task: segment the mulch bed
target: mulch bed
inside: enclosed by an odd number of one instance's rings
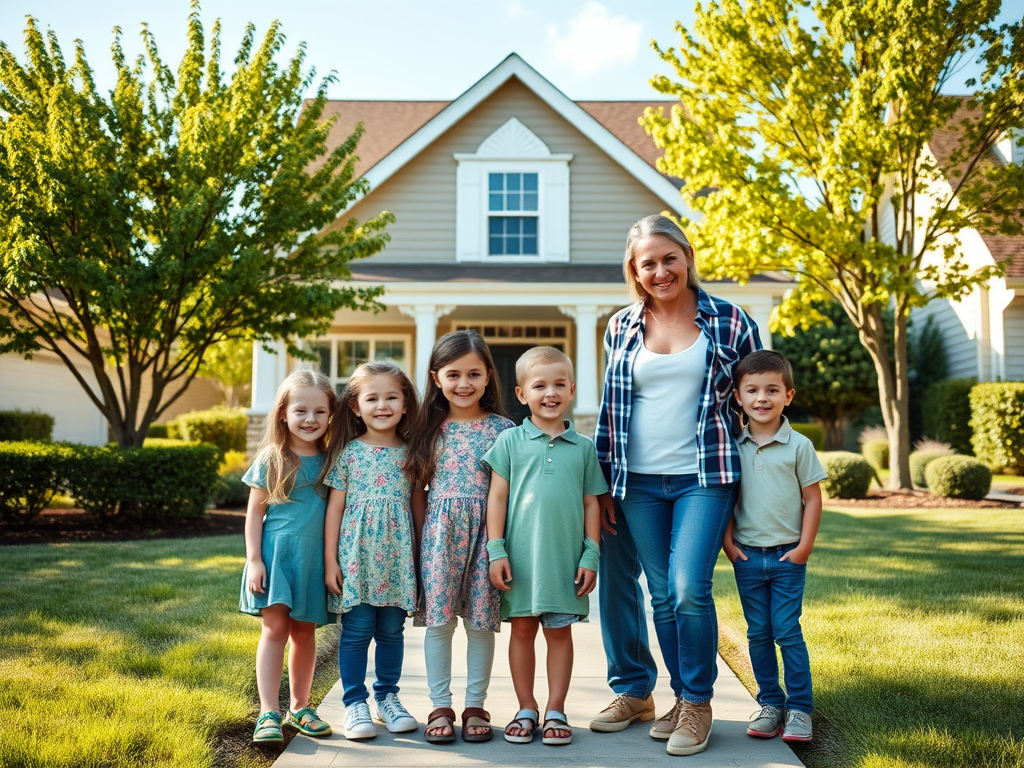
[[[857,508],[892,508],[896,509],[919,508],[923,509],[942,508],[1020,508],[1021,504],[991,500],[971,500],[940,497],[926,491],[916,490],[885,490],[871,489],[865,499],[825,499],[824,506],[828,508],[834,507]],[[1020,501],[1024,502],[1024,495]]]
[[[80,509],[51,509],[43,512],[25,525],[0,524],[0,545],[14,545],[65,542],[122,541],[165,538],[189,538],[240,533],[244,531],[245,510],[208,510],[202,518],[159,521],[139,521],[103,520],[89,515]]]

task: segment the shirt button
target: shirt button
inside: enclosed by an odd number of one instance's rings
[[[549,443],[548,448],[553,448],[554,444],[553,443]]]
[[[552,460],[553,459],[549,458],[547,460],[549,464],[550,462],[551,464]]]

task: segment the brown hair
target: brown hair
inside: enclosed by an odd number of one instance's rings
[[[286,412],[296,390],[309,387],[320,389],[327,396],[329,409],[333,409],[336,397],[335,392],[328,378],[321,372],[306,370],[298,370],[287,376],[278,389],[271,412],[267,415],[261,444],[257,460],[266,464],[266,483],[268,494],[267,504],[281,504],[290,502],[289,497],[294,488],[300,465],[300,459],[289,446],[289,432],[286,421]],[[326,449],[326,433],[315,442],[316,449],[322,454]],[[318,481],[317,493],[323,490]]]
[[[664,215],[655,214],[639,220],[631,226],[628,233],[623,264],[623,274],[629,294],[637,301],[646,301],[647,294],[642,287],[637,276],[634,259],[634,250],[639,240],[652,235],[659,235],[667,238],[680,246],[689,257],[689,265],[687,271],[687,286],[694,290],[699,289],[699,276],[693,249],[685,234],[676,222]]]
[[[794,377],[791,363],[785,356],[778,352],[770,350],[759,350],[749,354],[743,358],[734,366],[733,375],[734,386],[738,390],[744,376],[766,373],[776,373],[781,374],[787,391],[794,389]]]
[[[446,334],[435,343],[428,364],[428,377],[425,383],[423,402],[409,445],[405,469],[407,475],[415,488],[422,488],[430,482],[435,472],[439,439],[443,424],[449,413],[449,405],[440,387],[433,382],[431,375],[456,360],[470,353],[476,354],[487,368],[488,382],[479,404],[484,411],[505,416],[501,400],[500,384],[490,350],[480,335],[471,330],[461,330]]]
[[[535,366],[559,363],[566,366],[571,381],[573,377],[573,366],[570,358],[563,352],[555,347],[547,346],[537,346],[526,351],[516,362],[516,380],[517,386],[522,387],[523,383],[531,368]]]
[[[320,480],[322,482],[333,467],[345,446],[354,439],[366,433],[367,429],[362,420],[353,410],[364,385],[373,376],[386,375],[396,379],[405,399],[406,412],[402,415],[395,432],[403,442],[408,443],[412,433],[412,426],[417,418],[418,408],[418,400],[414,386],[408,376],[395,364],[387,361],[371,361],[360,365],[352,373],[345,388],[337,399],[329,431],[327,454]]]

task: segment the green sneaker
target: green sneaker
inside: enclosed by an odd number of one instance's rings
[[[319,718],[316,711],[313,707],[308,706],[294,712],[289,710],[285,721],[285,725],[292,727],[305,735],[313,737],[325,737],[332,734],[332,728],[327,722]]]
[[[253,738],[253,743],[283,743],[284,739],[281,727],[281,717],[279,713],[267,711],[260,714],[256,722]]]

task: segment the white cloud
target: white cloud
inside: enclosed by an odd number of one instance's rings
[[[606,7],[595,0],[590,0],[568,24],[568,30],[564,33],[555,25],[548,26],[548,42],[556,59],[566,62],[579,75],[590,76],[619,65],[630,65],[635,59],[641,44],[642,23],[631,21],[624,17],[612,17]]]
[[[510,19],[525,19],[533,17],[533,12],[528,8],[519,0],[513,0],[505,5],[505,11],[506,17]]]

